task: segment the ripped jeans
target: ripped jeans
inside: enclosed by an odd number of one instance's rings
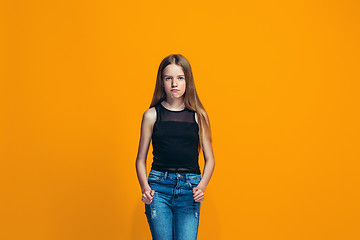
[[[198,231],[201,202],[195,202],[193,196],[192,189],[198,185],[201,179],[201,175],[192,173],[176,173],[151,170],[148,177],[148,182],[151,189],[155,191],[151,204],[145,204],[145,212],[149,225],[153,240],[196,240]]]

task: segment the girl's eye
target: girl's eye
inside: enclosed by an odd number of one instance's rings
[[[171,79],[171,77],[166,77],[165,80]],[[179,79],[184,79],[184,77],[179,77]]]

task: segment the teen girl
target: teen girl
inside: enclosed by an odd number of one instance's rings
[[[192,240],[197,239],[201,203],[204,199],[204,193],[214,170],[215,163],[212,146],[210,123],[206,112],[197,94],[190,64],[186,58],[179,54],[172,54],[163,59],[158,69],[156,85],[151,105],[144,113],[142,118],[140,139],[136,162],[136,170],[142,193],[142,200],[145,204],[145,212],[153,239],[158,240]],[[151,139],[153,147],[153,160],[151,170],[147,179],[146,160]],[[198,162],[198,155],[201,148],[203,152],[205,161],[202,177]]]

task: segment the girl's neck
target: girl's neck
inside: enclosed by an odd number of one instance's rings
[[[181,110],[185,108],[184,100],[182,98],[180,99],[165,99],[163,102],[164,105],[169,108],[173,110]]]

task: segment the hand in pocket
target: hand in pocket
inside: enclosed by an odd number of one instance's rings
[[[143,193],[142,200],[145,204],[149,204],[151,203],[154,196],[155,191],[150,189],[146,190]]]

